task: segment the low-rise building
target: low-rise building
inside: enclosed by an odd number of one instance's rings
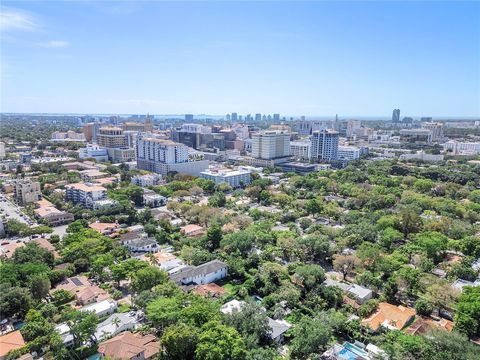
[[[106,148],[102,148],[97,145],[90,145],[86,147],[79,149],[79,158],[82,159],[90,159],[88,158],[94,159],[99,162],[109,161],[108,160],[108,153]]]
[[[378,303],[377,311],[373,314],[367,318],[362,320],[362,325],[363,325],[374,331],[376,331],[381,327],[391,330],[401,330],[409,324],[415,317],[416,313],[415,309],[409,308],[401,305],[397,306],[384,302]]]
[[[242,187],[251,184],[251,172],[247,170],[216,169],[212,169],[200,172],[200,177],[205,179],[214,181],[216,184],[225,183],[229,185],[233,188]]]
[[[114,359],[143,360],[147,360],[153,358],[160,350],[160,344],[153,335],[143,335],[139,333],[134,334],[129,331],[120,334],[99,344],[98,350],[102,357]]]
[[[268,322],[269,330],[269,335],[272,340],[278,343],[282,343],[284,338],[284,333],[289,330],[292,326],[293,325],[284,320],[276,320],[269,317],[267,318]]]
[[[139,186],[144,187],[160,185],[162,182],[162,176],[159,174],[147,174],[145,175],[137,175],[132,177],[131,180],[131,184]]]
[[[348,161],[358,160],[360,158],[361,154],[361,149],[356,147],[350,146],[339,146],[338,149],[337,155],[339,160]]]
[[[46,200],[42,199],[37,202],[38,208],[34,210],[35,213],[38,218],[43,220],[52,226],[58,226],[64,224],[71,223],[74,219],[74,215],[68,212],[58,210],[53,204]]]
[[[25,344],[24,338],[19,330],[14,331],[4,335],[0,336],[0,360],[5,360],[9,352],[22,348]]]
[[[115,313],[110,316],[105,320],[98,325],[94,334],[95,338],[100,341],[104,340],[117,335],[125,331],[134,330],[139,322],[132,316],[127,313]]]
[[[99,185],[88,183],[76,183],[74,184],[70,184],[66,186],[66,199],[76,204],[80,204],[87,208],[95,208],[94,202],[106,199],[107,191],[104,187]]]
[[[187,266],[179,271],[174,273],[170,275],[171,280],[178,283],[183,285],[194,284],[205,284],[214,282],[224,278],[227,276],[227,272],[228,266],[223,262],[219,260],[214,260],[195,267],[191,266]]]
[[[144,205],[153,208],[155,208],[163,206],[167,203],[167,198],[161,195],[157,194],[153,192],[154,193],[145,193],[143,196],[143,201]]]
[[[160,250],[158,244],[154,238],[147,238],[139,237],[141,238],[130,239],[121,242],[130,252],[137,253],[154,253]]]
[[[190,224],[185,226],[180,229],[181,234],[182,234],[188,237],[196,237],[205,235],[205,229],[201,226],[194,224]]]
[[[94,223],[89,224],[90,228],[104,235],[111,235],[115,233],[120,227],[121,226],[117,223],[107,223],[96,222]]]
[[[92,312],[96,314],[96,315],[100,317],[114,313],[118,306],[116,301],[115,301],[111,299],[107,299],[102,301],[92,303],[79,309],[80,311],[85,312]]]

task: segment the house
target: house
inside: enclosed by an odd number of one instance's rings
[[[231,314],[235,312],[238,312],[242,310],[242,307],[246,305],[246,301],[240,301],[235,299],[226,303],[221,306],[220,311],[224,314]]]
[[[145,360],[150,359],[160,352],[160,344],[153,335],[148,335],[134,334],[129,331],[127,331],[99,344],[98,350],[102,357],[107,357],[113,359],[120,359]]]
[[[426,334],[433,329],[442,329],[450,332],[453,330],[454,324],[452,321],[442,318],[435,320],[431,318],[422,316],[417,318],[405,331],[407,334],[414,335],[421,335]]]
[[[214,260],[195,267],[191,266],[187,266],[182,269],[181,270],[170,275],[171,280],[178,283],[183,285],[194,284],[204,284],[211,283],[224,278],[227,276],[227,272],[228,266],[220,260]]]
[[[457,279],[452,285],[452,286],[454,289],[459,291],[462,292],[464,287],[467,286],[471,286],[473,287],[480,286],[480,279],[478,279],[473,282],[461,279]]]
[[[168,271],[178,267],[184,265],[183,261],[172,254],[166,253],[162,251],[152,254],[151,257],[144,256],[140,259],[147,261],[153,265],[158,266],[161,270]]]
[[[373,292],[369,289],[356,284],[352,284],[347,290],[347,293],[356,300],[358,304],[363,304],[367,301],[371,299],[373,295]]]
[[[85,312],[93,312],[100,317],[111,314],[117,309],[117,302],[111,299],[108,299],[88,305],[81,308],[80,311]]]
[[[53,245],[46,239],[44,238],[38,238],[31,241],[35,243],[39,246],[39,247],[47,250],[51,253],[52,253],[55,259],[59,258],[60,256]]]
[[[63,344],[68,347],[72,346],[74,344],[74,340],[73,336],[70,331],[70,327],[66,323],[62,323],[55,326],[55,330],[60,336]]]
[[[74,219],[74,215],[68,212],[61,211],[56,208],[52,203],[44,199],[42,199],[37,202],[38,208],[34,210],[37,217],[47,222],[53,226],[58,226],[64,224],[71,223]]]
[[[129,251],[135,253],[153,253],[158,252],[159,248],[158,244],[154,238],[138,238],[134,239],[122,241],[123,245],[126,246]]]
[[[0,360],[3,360],[7,358],[7,354],[11,351],[22,348],[25,344],[23,337],[19,330],[17,330],[1,336],[0,337]]]
[[[110,316],[105,320],[98,325],[94,335],[96,339],[101,340],[115,336],[120,333],[129,330],[134,330],[138,323],[134,316],[132,316],[127,313],[115,313]]]
[[[198,225],[192,224],[188,224],[190,225],[183,226],[180,230],[181,234],[182,234],[188,237],[197,237],[205,235],[205,231],[204,228]]]
[[[292,324],[284,320],[274,320],[269,317],[267,318],[268,322],[268,325],[270,328],[269,334],[272,340],[273,340],[278,343],[282,343],[283,341],[283,336],[286,331],[292,327]]]
[[[0,246],[0,257],[3,258],[8,259],[12,257],[16,249],[20,248],[26,245],[24,243],[20,241],[3,241]]]
[[[384,302],[378,303],[377,311],[369,317],[362,320],[361,324],[367,327],[374,331],[378,330],[381,326],[388,329],[393,330],[401,330],[407,325],[415,318],[416,312],[414,309],[402,306],[403,305],[397,306]]]
[[[95,223],[88,224],[90,228],[104,235],[110,235],[116,232],[120,227],[118,223],[107,223],[95,222]]]
[[[356,284],[349,284],[331,279],[327,278],[324,283],[327,286],[334,286],[338,287],[347,293],[351,297],[360,305],[371,299],[374,293],[369,289]]]
[[[148,192],[150,193],[145,193],[143,196],[143,201],[144,205],[153,208],[157,208],[162,206],[166,204],[167,202],[167,198],[158,194]]]
[[[91,286],[79,289],[75,292],[75,297],[79,305],[86,305],[105,300],[109,299],[110,295],[102,289],[95,285]]]
[[[85,276],[78,276],[74,277],[68,278],[61,282],[54,288],[51,291],[51,293],[62,289],[74,295],[76,300],[78,304],[83,306],[105,300],[110,299],[110,295],[106,291],[95,285],[92,285],[89,281]]]
[[[217,298],[222,296],[226,294],[227,290],[222,287],[216,284],[212,283],[211,284],[199,285],[195,286],[193,290],[192,289],[192,293],[205,297],[213,297]]]

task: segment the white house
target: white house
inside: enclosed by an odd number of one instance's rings
[[[230,314],[236,312],[242,311],[242,307],[246,305],[246,303],[247,302],[234,299],[226,303],[221,306],[220,311],[224,314]]]
[[[135,239],[131,239],[123,241],[123,245],[127,247],[127,248],[130,252],[139,253],[139,252],[144,253],[153,253],[158,252],[159,248],[158,244],[154,238],[137,238]]]
[[[81,308],[80,311],[85,312],[93,312],[100,317],[103,316],[111,314],[117,309],[117,302],[111,299],[107,299],[100,302],[94,303]]]
[[[126,313],[115,313],[99,324],[98,325],[94,334],[96,339],[100,341],[114,336],[124,331],[131,330],[135,329],[135,328],[138,323],[134,316],[132,316]]]
[[[224,278],[227,276],[227,272],[228,266],[220,260],[214,260],[195,267],[187,266],[181,270],[171,275],[171,279],[176,282],[183,285],[192,284],[205,284],[214,282]]]

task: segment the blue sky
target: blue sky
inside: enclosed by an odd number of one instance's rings
[[[403,116],[480,116],[480,3],[472,2],[109,2],[83,1],[13,2],[3,1],[1,16],[1,107],[4,112],[135,113],[170,114],[174,113],[221,114],[235,111],[241,113],[277,113],[295,115],[390,116],[393,108],[400,108]]]

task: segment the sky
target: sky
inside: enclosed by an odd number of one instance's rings
[[[393,108],[400,108],[403,116],[427,116],[480,117],[480,2],[374,2],[175,2],[51,1],[41,2],[3,1],[1,5],[1,70],[0,103],[2,112],[45,113],[132,114],[174,114],[279,113],[283,115],[331,116],[391,116]]]

